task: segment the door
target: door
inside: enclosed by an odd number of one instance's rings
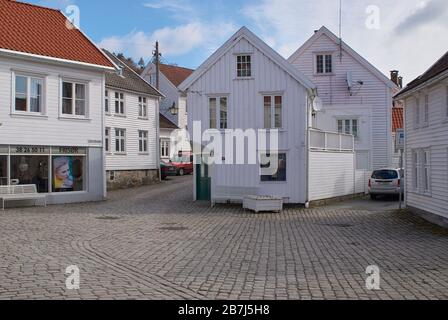
[[[209,175],[209,167],[203,160],[201,164],[196,164],[196,188],[197,200],[200,201],[211,201],[211,179]]]

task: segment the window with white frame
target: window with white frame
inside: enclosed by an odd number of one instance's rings
[[[126,151],[126,130],[124,129],[115,129],[115,152],[118,153],[125,153]]]
[[[278,129],[283,127],[282,111],[283,97],[279,95],[272,95],[264,96],[264,129]]]
[[[423,180],[422,178],[423,185],[423,189],[424,193],[429,193],[431,190],[431,169],[430,150],[428,149],[422,151],[422,158],[423,156],[422,166]]]
[[[413,150],[412,153],[413,174],[413,187],[415,191],[419,191],[418,190],[420,186],[419,180],[420,170],[420,157],[419,150]]]
[[[333,73],[333,62],[332,55],[330,54],[317,54],[316,57],[316,73],[319,74],[329,74]]]
[[[106,114],[110,114],[109,96],[109,91],[107,90],[105,90],[105,112]]]
[[[414,122],[414,127],[417,128],[420,126],[420,99],[418,98],[417,97],[416,102],[414,117],[415,121]]]
[[[15,74],[15,84],[14,111],[20,113],[24,112],[31,113],[36,113],[43,114],[43,88],[44,82],[43,78],[40,78],[23,75]]]
[[[228,129],[228,110],[227,97],[214,97],[209,99],[209,111],[210,129]]]
[[[350,134],[354,136],[355,138],[359,138],[359,120],[357,119],[338,119],[337,121],[338,131],[339,133]]]
[[[237,77],[239,78],[252,77],[252,66],[251,55],[237,55]]]
[[[82,117],[86,117],[86,92],[87,88],[85,83],[80,83],[68,81],[62,81],[62,115],[67,116]]]
[[[148,114],[147,113],[148,104],[147,103],[147,98],[145,97],[139,97],[139,117],[142,118],[147,118]]]
[[[142,153],[147,153],[148,151],[148,131],[140,131],[138,132],[139,136],[139,152]]]
[[[161,142],[161,148],[160,153],[161,151],[161,157],[164,158],[169,158],[170,156],[170,140],[168,139],[162,139]]]
[[[106,153],[109,153],[110,151],[110,131],[111,129],[107,127],[105,129],[105,149]]]
[[[425,95],[424,115],[423,120],[423,125],[427,126],[429,123],[429,95]]]
[[[118,115],[125,115],[125,104],[124,93],[119,92],[115,92],[115,114]]]

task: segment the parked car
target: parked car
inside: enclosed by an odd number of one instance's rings
[[[399,196],[400,190],[403,195],[404,187],[402,181],[404,174],[404,170],[398,169],[385,168],[373,172],[371,177],[369,180],[368,190],[372,200],[375,200],[378,196],[383,195],[394,195]]]
[[[169,162],[165,161],[162,161],[160,165],[161,167],[161,179],[164,180],[169,176],[176,176],[177,174],[177,168]]]
[[[190,153],[180,153],[176,156],[172,158],[171,163],[173,165],[177,168],[177,175],[182,176],[188,174],[192,174],[193,172],[193,155]]]

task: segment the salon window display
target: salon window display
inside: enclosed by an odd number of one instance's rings
[[[53,176],[53,192],[64,192],[85,191],[85,182],[84,157],[68,156],[55,156],[52,158]]]
[[[7,165],[7,156],[5,155],[0,155],[0,186],[2,185],[6,185],[8,184]]]
[[[11,184],[17,184],[21,185],[28,184],[35,184],[39,193],[48,193],[48,156],[11,156]]]

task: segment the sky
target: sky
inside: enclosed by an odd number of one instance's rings
[[[324,25],[335,33],[339,34],[339,0],[151,0],[19,0],[64,10],[71,4],[79,7],[81,29],[100,46],[117,53],[122,52],[138,61],[142,56],[147,63],[153,53],[155,40],[159,40],[163,62],[191,68],[196,68],[242,26],[246,26],[282,55],[287,58],[305,42],[312,35],[314,31]],[[342,0],[342,37],[345,42],[386,75],[392,70],[399,70],[406,84],[421,74],[439,59],[448,49],[448,4],[446,0]]]

